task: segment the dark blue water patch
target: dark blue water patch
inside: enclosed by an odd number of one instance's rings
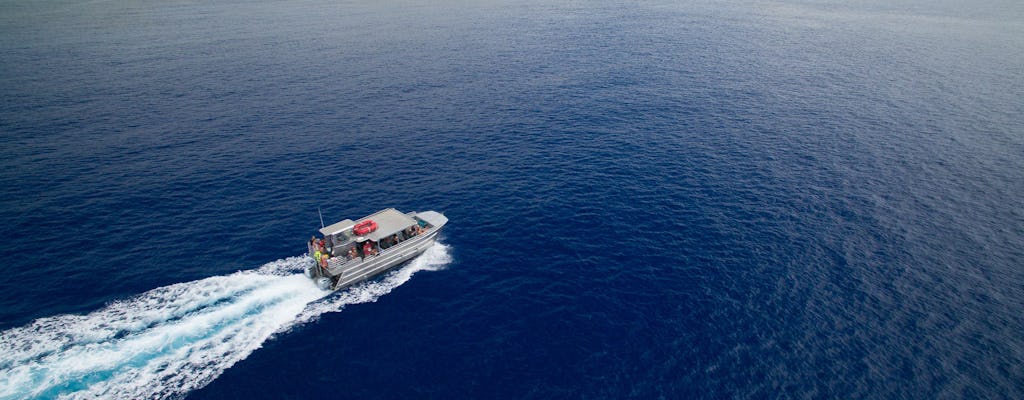
[[[328,222],[365,215],[384,207],[443,210],[452,222],[444,234],[454,259],[444,270],[420,274],[374,303],[354,305],[277,336],[190,398],[357,397],[361,398],[818,397],[1020,397],[1023,372],[1021,259],[1024,242],[1022,80],[1021,6],[996,0],[970,7],[910,2],[848,5],[789,2],[770,5],[661,3],[552,5],[523,2],[468,4],[330,4],[312,1],[291,4],[257,3],[5,4],[0,31],[0,128],[3,152],[0,171],[0,253],[8,279],[0,284],[0,327],[10,329],[41,317],[91,311],[151,289],[255,267],[304,252],[303,240],[319,227],[318,207]]]

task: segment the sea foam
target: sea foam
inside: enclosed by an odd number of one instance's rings
[[[320,290],[300,272],[310,263],[306,257],[293,257],[272,262],[255,269],[157,288],[132,298],[115,302],[88,315],[63,315],[41,318],[25,326],[0,332],[0,399],[29,398],[174,398],[205,385],[260,347],[268,338],[315,319],[324,313],[341,311],[346,305],[373,302],[409,280],[415,272],[442,269],[450,260],[448,246],[438,243],[422,255],[381,279],[368,282],[334,293]]]

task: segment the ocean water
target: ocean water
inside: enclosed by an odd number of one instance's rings
[[[1024,386],[1024,4],[1016,1],[652,1],[296,1],[0,0],[0,274],[0,398],[362,398],[1023,398]],[[385,209],[444,211],[450,220],[437,247],[384,277],[338,293],[323,293],[301,275],[305,240],[319,227],[318,207],[328,223]]]

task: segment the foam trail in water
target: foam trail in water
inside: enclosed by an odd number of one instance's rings
[[[304,257],[294,257],[270,263],[256,269],[158,288],[127,300],[116,302],[89,315],[64,315],[39,319],[28,325],[0,332],[0,399],[29,398],[174,398],[206,385],[235,363],[244,359],[273,335],[314,319],[326,312],[340,311],[347,305],[374,301],[409,280],[416,271],[440,269],[451,260],[446,245],[438,243],[408,264],[377,281],[368,282],[334,294],[317,289],[313,282],[299,273],[310,262]]]

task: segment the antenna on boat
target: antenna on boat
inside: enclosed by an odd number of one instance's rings
[[[321,228],[324,228],[324,224],[321,209],[320,211],[320,207],[318,207],[318,214],[320,218],[321,226]]]

